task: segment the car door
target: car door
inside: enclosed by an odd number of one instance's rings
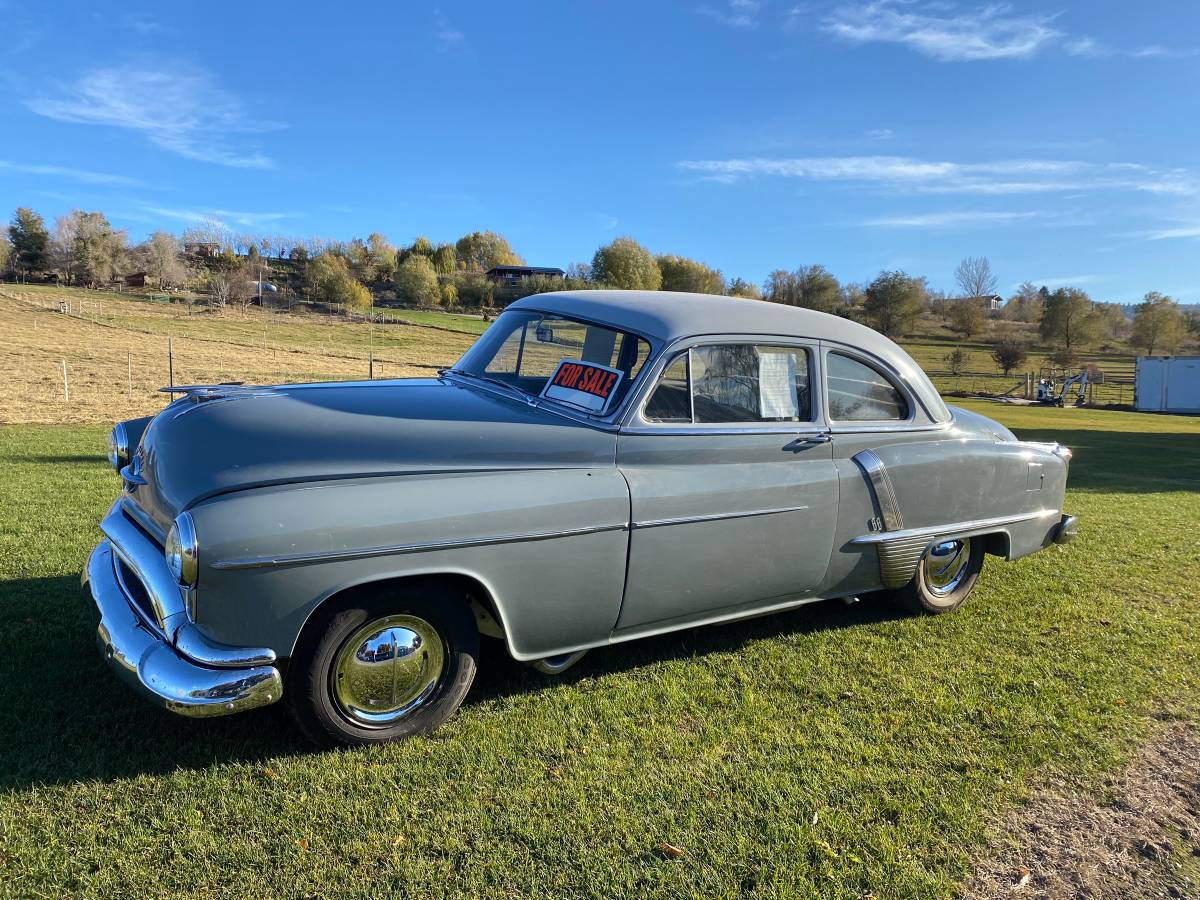
[[[826,574],[837,516],[838,476],[818,402],[819,359],[816,344],[745,339],[703,342],[670,354],[617,438],[617,462],[631,493],[631,532],[625,593],[617,631],[721,615],[726,612],[804,595],[820,583]]]

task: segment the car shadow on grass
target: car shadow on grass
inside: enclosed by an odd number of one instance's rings
[[[228,717],[194,720],[173,715],[139,698],[115,678],[97,652],[92,623],[76,576],[0,581],[0,791],[93,780],[106,781],[235,763],[250,763],[318,752],[299,733],[280,704]],[[889,604],[869,599],[849,607],[837,601],[814,604],[802,609],[729,624],[690,629],[602,648],[559,677],[543,675],[511,659],[499,641],[485,640],[480,669],[466,706],[500,697],[540,692],[561,683],[619,673],[663,661],[732,651],[751,641],[883,621],[900,615]]]

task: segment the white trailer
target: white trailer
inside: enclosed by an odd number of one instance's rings
[[[1135,409],[1142,411],[1154,411],[1200,413],[1200,356],[1137,357],[1135,373]]]

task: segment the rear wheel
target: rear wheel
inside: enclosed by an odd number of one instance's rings
[[[301,640],[288,677],[288,705],[301,728],[310,739],[321,746],[352,746],[393,741],[434,730],[453,714],[467,694],[476,672],[479,638],[470,609],[461,596],[443,587],[427,585],[389,589],[316,614]]]
[[[985,549],[981,539],[960,538],[937,543],[929,547],[919,564],[911,582],[893,593],[896,599],[903,606],[916,613],[937,614],[951,611],[962,605],[973,591],[984,561]]]

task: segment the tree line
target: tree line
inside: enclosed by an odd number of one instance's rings
[[[69,285],[98,286],[133,271],[147,272],[161,289],[195,286],[218,305],[245,304],[262,291],[262,282],[285,267],[308,299],[367,312],[380,297],[423,306],[490,308],[525,295],[554,290],[607,288],[720,294],[816,310],[860,321],[895,339],[912,333],[922,319],[933,318],[967,341],[992,331],[992,357],[1005,374],[1023,365],[1035,331],[1041,342],[1054,349],[1054,363],[1075,366],[1081,350],[1123,340],[1148,354],[1172,352],[1190,335],[1200,335],[1200,314],[1184,314],[1174,299],[1157,292],[1147,293],[1129,321],[1119,305],[1094,301],[1081,288],[1021,285],[999,309],[991,309],[997,280],[986,257],[966,257],[954,271],[955,297],[930,288],[925,278],[898,271],[883,271],[867,283],[841,282],[819,263],[772,271],[760,286],[683,255],[653,253],[631,237],[619,237],[597,249],[589,263],[572,263],[563,277],[537,276],[523,280],[515,291],[488,280],[483,273],[496,266],[525,264],[504,236],[490,231],[472,231],[452,243],[435,244],[423,237],[398,247],[378,232],[348,241],[234,233],[214,218],[189,228],[179,236],[158,230],[136,246],[101,213],[75,210],[56,218],[50,229],[33,209],[17,208],[0,243],[0,270],[20,279],[42,274]],[[952,370],[963,362],[961,351],[946,358]]]

